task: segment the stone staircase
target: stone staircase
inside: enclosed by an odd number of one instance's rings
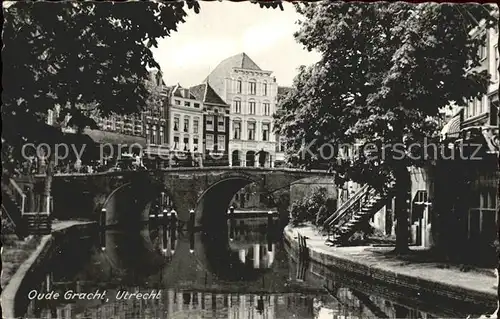
[[[26,199],[25,195],[17,184],[13,179],[9,179],[9,180],[5,182],[2,179],[2,184],[1,188],[2,192],[2,214],[4,214],[14,226],[16,235],[21,239],[23,239],[28,235],[24,223],[23,216],[25,209]]]
[[[387,202],[393,198],[393,191],[394,184],[391,184],[388,191],[384,194],[378,192],[367,185],[363,186],[355,195],[341,205],[334,214],[333,214],[324,222],[324,227],[329,233],[327,244],[334,246],[339,246],[347,243],[350,237],[363,225],[368,223],[369,219],[387,204]],[[333,234],[333,238],[329,237]]]
[[[27,202],[27,196],[13,178],[4,183],[2,180],[2,214],[4,214],[14,226],[16,235],[21,239],[23,239],[29,235],[39,234],[41,235],[50,233],[52,224],[49,212],[29,212],[29,208]]]

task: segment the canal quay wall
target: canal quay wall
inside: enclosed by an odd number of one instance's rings
[[[407,265],[402,262],[386,261],[380,261],[380,256],[377,260],[372,256],[376,253],[366,251],[366,247],[341,247],[337,248],[329,247],[324,244],[325,239],[309,226],[296,228],[287,225],[284,230],[284,238],[285,242],[294,255],[298,256],[300,251],[297,235],[299,233],[303,236],[309,237],[306,241],[309,259],[313,262],[334,270],[366,280],[383,283],[401,289],[417,298],[421,296],[431,297],[435,300],[445,299],[484,305],[488,307],[496,308],[497,303],[496,278],[484,274],[472,272],[465,273],[458,270],[433,268],[425,266],[418,270],[419,265]]]
[[[66,221],[53,224],[53,230],[51,234],[42,237],[40,243],[36,249],[27,260],[22,263],[1,294],[2,317],[11,319],[16,318],[23,318],[15,314],[22,313],[27,301],[27,294],[33,287],[33,285],[38,283],[41,274],[56,255],[63,245],[72,239],[77,239],[90,233],[97,230],[97,223],[93,222]]]

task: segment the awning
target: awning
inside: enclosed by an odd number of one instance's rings
[[[456,137],[458,138],[460,133],[461,123],[461,118],[462,110],[460,110],[453,116],[443,128],[441,131],[441,135],[443,139],[451,138]]]
[[[135,145],[145,147],[147,144],[146,138],[138,136],[127,135],[119,133],[96,130],[86,129],[84,133],[90,137],[94,142],[100,144],[123,145],[129,145],[127,146]]]

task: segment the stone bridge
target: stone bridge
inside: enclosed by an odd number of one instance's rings
[[[55,218],[64,219],[74,219],[81,218],[97,220],[102,207],[107,209],[106,224],[111,225],[121,223],[129,224],[147,220],[154,203],[159,201],[162,191],[171,199],[181,221],[189,220],[189,210],[194,209],[196,213],[196,220],[197,226],[205,221],[211,221],[223,216],[233,196],[242,188],[248,184],[255,183],[258,187],[260,192],[269,194],[281,189],[288,189],[292,182],[311,176],[327,176],[326,171],[307,171],[296,169],[276,168],[240,167],[208,167],[204,168],[172,168],[160,170],[111,172],[90,174],[55,174],[52,182],[53,212]],[[38,190],[42,187],[45,176],[37,176]],[[203,212],[218,213],[204,216]]]

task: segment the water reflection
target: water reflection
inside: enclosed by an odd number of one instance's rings
[[[251,318],[346,318],[408,318],[465,317],[459,310],[436,309],[431,303],[421,304],[415,296],[405,296],[405,292],[374,286],[355,278],[346,277],[304,260],[299,260],[287,253],[278,236],[279,231],[270,232],[264,220],[247,220],[229,223],[226,230],[219,232],[184,232],[159,225],[151,225],[138,232],[111,230],[97,236],[94,245],[83,245],[79,252],[69,251],[59,257],[40,281],[39,289],[44,291],[53,290],[63,295],[66,291],[91,292],[98,289],[107,291],[107,300],[36,300],[30,303],[24,316],[30,318],[228,318],[236,319]],[[128,300],[117,299],[117,293],[122,291],[147,293],[160,292],[159,296],[145,300],[132,298]]]

